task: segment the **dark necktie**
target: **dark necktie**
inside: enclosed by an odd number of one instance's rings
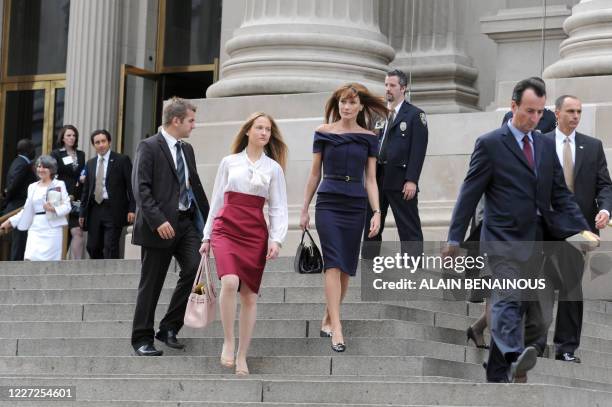
[[[528,136],[529,135],[525,135],[523,139],[523,152],[531,169],[533,170],[534,168],[534,162],[533,153],[531,145],[531,142]]]
[[[383,132],[383,137],[379,153],[379,160],[383,162],[386,158],[386,151],[388,142],[389,130],[390,126],[392,125],[395,118],[395,110],[390,113],[390,114]]]
[[[175,144],[177,151],[176,159],[177,165],[177,171],[179,180],[180,188],[179,201],[185,208],[189,208],[189,200],[186,185],[185,170],[185,166],[182,153],[182,147],[180,141]]]

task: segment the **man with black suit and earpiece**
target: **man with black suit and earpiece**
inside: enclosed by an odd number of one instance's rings
[[[137,204],[136,217],[133,233],[133,243],[141,246],[142,266],[134,316],[131,344],[138,356],[160,356],[164,352],[156,349],[153,343],[155,338],[172,348],[181,349],[185,346],[177,340],[177,335],[182,326],[188,298],[200,261],[199,249],[204,220],[208,218],[209,205],[197,171],[193,147],[182,140],[189,137],[195,125],[195,107],[185,99],[172,98],[163,110],[163,126],[157,135],[141,141],[138,147],[132,179]],[[159,329],[154,335],[154,314],[172,257],[176,258],[181,270],[166,313],[159,325]]]
[[[575,96],[563,95],[556,100],[555,111],[558,125],[556,130],[543,136],[556,144],[556,152],[562,167],[567,187],[573,194],[592,232],[598,235],[600,229],[607,227],[612,209],[612,186],[602,142],[595,138],[583,134],[576,131],[581,119],[582,107],[581,101]],[[542,312],[546,327],[545,333],[538,338],[533,338],[530,326],[526,327],[526,343],[533,342],[542,353],[546,345],[548,327],[552,324],[554,299],[554,287],[559,290],[557,313],[554,337],[555,351],[555,358],[562,361],[580,363],[580,359],[574,354],[580,343],[583,313],[582,290],[582,280],[584,265],[584,255],[566,241],[553,245],[553,255],[547,259],[546,276],[552,284],[548,287],[547,296],[542,302],[543,307]]]
[[[512,98],[513,119],[500,128],[478,138],[471,159],[469,168],[455,205],[449,229],[448,244],[443,253],[444,256],[457,256],[459,243],[463,241],[471,218],[481,196],[485,194],[485,207],[481,235],[481,254],[487,253],[493,280],[504,282],[530,277],[540,270],[543,260],[541,243],[549,237],[561,240],[590,228],[566,185],[553,141],[534,131],[542,115],[546,99],[545,89],[541,82],[526,78],[515,86]],[[545,329],[544,322],[536,317],[542,313],[537,298],[526,297],[532,293],[517,289],[496,290],[492,292],[491,332],[492,337],[486,374],[488,382],[526,382],[527,372],[535,366],[538,352],[534,346],[525,346],[523,331],[523,316],[532,316],[533,331],[542,335]]]

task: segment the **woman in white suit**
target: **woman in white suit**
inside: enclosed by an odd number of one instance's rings
[[[3,230],[8,230],[15,227],[20,230],[29,232],[25,250],[24,259],[34,261],[61,260],[63,233],[62,228],[68,224],[67,217],[71,209],[71,205],[64,182],[60,180],[54,179],[57,171],[57,161],[49,155],[43,155],[37,159],[35,167],[40,180],[29,185],[27,199],[21,211],[0,225]]]

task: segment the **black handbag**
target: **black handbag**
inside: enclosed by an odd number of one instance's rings
[[[318,248],[308,230],[304,229],[302,236],[301,241],[297,249],[294,261],[294,270],[301,274],[309,274],[322,273],[323,269],[323,262],[321,254]],[[307,233],[310,240],[310,244],[304,244],[304,238]]]

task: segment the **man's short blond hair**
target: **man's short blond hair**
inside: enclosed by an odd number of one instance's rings
[[[177,97],[172,97],[169,101],[164,108],[163,113],[163,126],[169,126],[172,122],[173,118],[178,118],[182,122],[185,118],[187,116],[187,112],[191,110],[191,111],[196,112],[196,107],[190,102],[188,100]]]

